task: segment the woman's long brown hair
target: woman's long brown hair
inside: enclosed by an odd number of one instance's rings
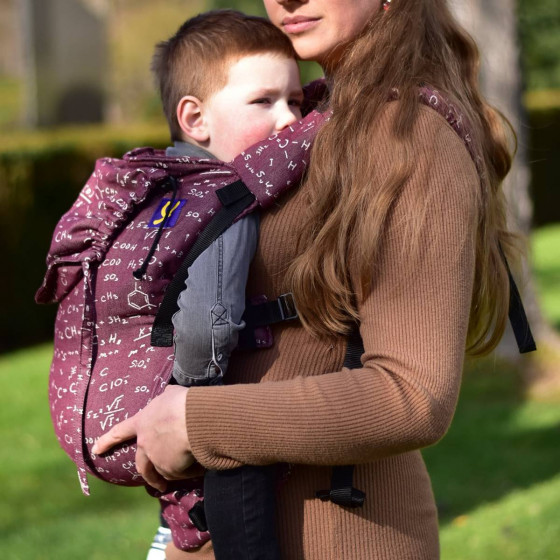
[[[508,277],[501,250],[511,259],[516,253],[515,236],[507,231],[505,204],[501,184],[510,169],[512,157],[511,140],[515,138],[507,121],[482,98],[478,84],[479,55],[474,41],[454,20],[444,0],[393,0],[388,11],[376,13],[363,32],[347,49],[340,64],[333,73],[334,81],[330,96],[330,106],[334,115],[317,136],[307,179],[310,214],[300,237],[300,253],[290,268],[289,275],[303,325],[315,335],[329,337],[347,333],[351,322],[358,318],[356,302],[366,296],[375,280],[375,268],[389,214],[412,171],[413,149],[408,140],[419,111],[418,86],[426,84],[444,93],[460,106],[469,122],[482,159],[479,199],[479,221],[476,236],[476,267],[466,350],[473,354],[483,354],[492,350],[500,340],[506,324],[509,299]],[[400,107],[394,123],[395,148],[402,153],[401,164],[383,177],[376,171],[375,150],[359,149],[371,144],[371,131],[394,90],[398,92]],[[418,192],[415,232],[420,232],[425,198]],[[351,278],[359,278],[359,284],[354,290]]]

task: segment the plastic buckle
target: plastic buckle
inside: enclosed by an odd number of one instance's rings
[[[188,512],[188,516],[193,524],[198,530],[203,532],[208,531],[208,527],[204,508],[204,504],[203,499],[194,505]]]
[[[295,319],[297,319],[298,315],[292,293],[281,294],[277,299],[279,308],[282,319],[284,321]]]

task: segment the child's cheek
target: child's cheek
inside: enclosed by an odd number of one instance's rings
[[[244,149],[258,142],[265,140],[269,137],[274,133],[274,129],[267,123],[254,123],[247,127],[244,132],[243,137]]]

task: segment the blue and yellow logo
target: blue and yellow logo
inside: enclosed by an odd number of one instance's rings
[[[187,199],[179,199],[175,200],[171,208],[171,199],[163,199],[154,213],[148,225],[149,228],[156,228],[160,227],[163,221],[167,218],[167,221],[164,227],[171,227],[175,226],[179,217],[182,208],[187,203]]]

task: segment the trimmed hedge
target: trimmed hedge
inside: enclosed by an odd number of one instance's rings
[[[55,306],[37,306],[34,302],[34,293],[40,285],[45,271],[45,258],[54,228],[60,216],[68,209],[92,171],[95,159],[104,156],[118,157],[133,147],[149,145],[162,148],[168,141],[168,132],[162,124],[117,129],[104,127],[83,127],[31,133],[19,133],[0,138],[0,235],[5,266],[4,272],[0,277],[0,293],[4,295],[3,314],[5,318],[0,327],[0,352],[52,338]],[[530,113],[530,158],[533,177],[534,222],[537,226],[560,221],[560,168],[557,164],[560,160],[560,104],[535,103]]]
[[[133,147],[150,145],[161,148],[167,144],[168,134],[164,127],[158,126],[121,130],[93,127],[14,135],[9,138],[0,138],[0,215],[0,235],[4,268],[0,278],[0,292],[3,296],[2,311],[3,320],[0,327],[0,352],[52,338],[56,306],[36,306],[33,295],[41,284],[45,269],[45,260],[54,228],[59,218],[69,207],[92,172],[95,159],[104,156],[118,157]]]
[[[533,225],[537,227],[560,221],[560,105],[548,105],[544,104],[538,108],[533,108],[529,113],[529,149],[528,156],[530,163],[532,180],[531,185],[531,197],[534,205],[533,216]]]

